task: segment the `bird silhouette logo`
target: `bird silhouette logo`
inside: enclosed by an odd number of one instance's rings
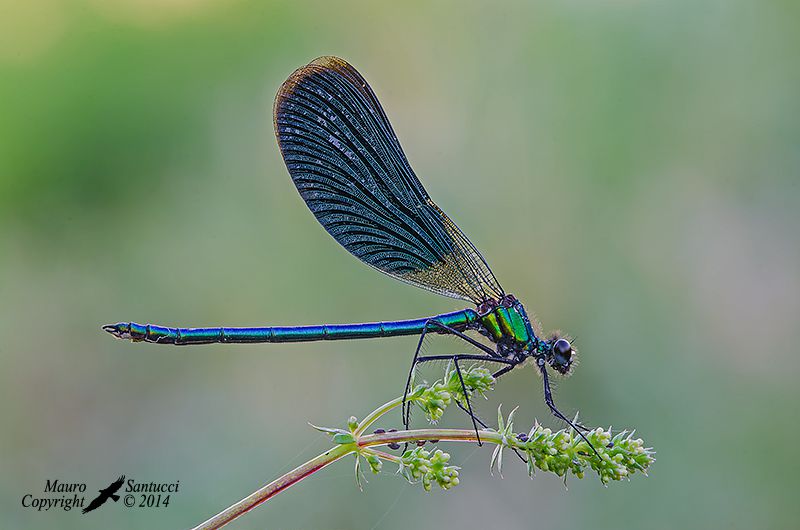
[[[85,514],[98,508],[104,504],[110,498],[116,503],[121,497],[115,493],[122,487],[126,477],[123,475],[113,482],[106,488],[98,490],[100,494],[90,502],[90,504],[81,511]]]

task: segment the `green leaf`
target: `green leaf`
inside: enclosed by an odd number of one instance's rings
[[[361,459],[359,454],[357,452],[355,455],[355,472],[356,482],[358,487],[360,491],[363,491],[362,481],[367,482],[365,477],[361,471],[360,466]]]
[[[504,429],[504,420],[502,414],[502,405],[501,403],[498,407],[498,411],[497,415],[498,421],[498,432],[502,432]]]
[[[332,435],[340,433],[348,433],[348,431],[341,429],[336,428],[332,428],[320,427],[308,422],[308,425],[317,430]]]
[[[342,433],[338,433],[333,435],[333,442],[341,445],[355,443],[355,439],[352,433],[346,432]]]

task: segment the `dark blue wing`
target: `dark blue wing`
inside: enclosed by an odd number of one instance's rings
[[[478,303],[490,298],[498,299],[504,293],[482,256],[457,227],[432,201],[411,168],[377,98],[363,77],[348,63],[336,57],[321,57],[294,72],[279,90],[274,107],[274,126],[285,163],[300,194],[323,227],[347,250],[366,263],[391,276],[441,294]]]

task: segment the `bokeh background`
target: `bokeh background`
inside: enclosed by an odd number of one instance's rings
[[[455,491],[427,493],[386,472],[358,491],[349,461],[336,464],[239,520],[232,528],[312,529],[471,528],[791,528],[797,524],[798,351],[800,306],[800,37],[797,2],[690,1],[406,2],[249,2],[233,0],[1,0],[0,19],[0,447],[0,525],[4,528],[171,528],[192,526],[327,447],[328,440],[305,423],[337,426],[400,393],[416,339],[298,345],[210,346],[180,349],[110,340],[99,325],[124,319],[170,325],[242,325],[340,322],[417,317],[455,309],[459,303],[405,286],[358,263],[320,228],[293,188],[274,141],[270,111],[276,89],[293,70],[323,53],[341,55],[358,67],[376,89],[410,160],[431,194],[483,251],[505,288],[519,296],[545,325],[577,334],[582,363],[571,378],[558,382],[557,403],[592,424],[635,428],[659,453],[650,477],[602,487],[596,479],[562,481],[540,473],[534,481],[510,458],[503,478],[488,475],[489,450],[452,446],[453,461],[463,466],[463,482]],[[22,510],[21,495],[41,491],[48,477],[100,488],[122,473],[143,481],[182,481],[168,509],[136,510],[113,505],[89,514]],[[519,426],[539,419],[558,428],[542,404],[539,378],[528,367],[506,377],[479,412],[492,418],[498,404],[520,405]],[[466,419],[451,410],[445,424],[466,425]]]

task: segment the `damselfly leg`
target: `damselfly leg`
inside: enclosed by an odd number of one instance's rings
[[[468,391],[464,382],[458,360],[472,360],[486,362],[495,362],[503,364],[512,365],[519,364],[514,361],[500,358],[480,355],[462,354],[452,354],[450,355],[440,355],[417,357],[415,361],[415,366],[426,362],[446,360],[453,362],[457,372],[466,404],[466,412],[472,420],[476,435],[478,446],[482,445],[478,431],[477,423],[480,421],[473,413]],[[408,424],[404,425],[408,428]],[[479,422],[484,425],[483,422]]]
[[[545,402],[552,414],[566,423],[586,442],[597,456],[602,459],[593,445],[584,434],[583,430],[589,431],[584,426],[576,424],[570,420],[558,410],[554,403],[550,386],[548,374],[544,364],[540,364],[539,367],[543,380]]]
[[[410,422],[410,407],[407,401],[408,394],[411,389],[411,382],[415,368],[418,363],[419,356],[426,336],[428,332],[438,329],[458,337],[483,351],[489,356],[497,355],[492,349],[461,332],[436,320],[428,320],[425,324],[420,336],[407,378],[407,382],[405,388],[402,403],[401,412],[403,424],[407,429]]]
[[[514,364],[510,364],[499,370],[493,374],[493,378],[496,380],[503,375],[507,373],[513,369],[517,364],[515,362]]]

